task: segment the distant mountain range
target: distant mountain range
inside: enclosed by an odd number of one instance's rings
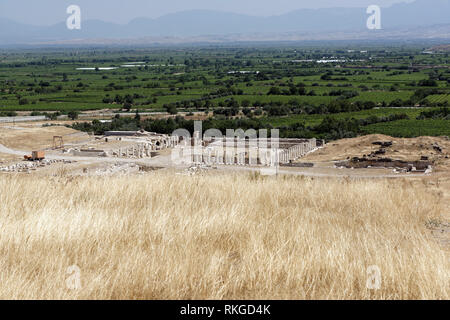
[[[448,45],[441,45],[435,46],[429,49],[429,51],[436,52],[450,52],[450,44],[446,44]]]
[[[222,12],[197,10],[181,12],[165,15],[156,19],[144,18],[137,18],[123,25],[94,20],[82,21],[81,30],[68,30],[64,22],[51,26],[34,26],[18,23],[5,18],[0,18],[0,45],[17,44],[95,42],[112,42],[112,39],[119,39],[123,42],[138,42],[138,38],[147,41],[170,42],[169,39],[195,39],[233,39],[238,40],[244,38],[248,41],[252,40],[251,34],[256,40],[273,39],[304,39],[308,34],[312,40],[315,36],[324,39],[353,38],[361,38],[403,36],[398,34],[400,29],[406,37],[417,38],[441,38],[450,39],[450,0],[418,0],[412,3],[400,3],[387,8],[382,8],[381,15],[382,30],[366,30],[367,13],[365,8],[342,8],[304,9],[277,16],[261,17]]]

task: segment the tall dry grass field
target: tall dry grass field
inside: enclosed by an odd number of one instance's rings
[[[257,176],[229,175],[184,176],[160,172],[143,176],[104,178],[80,178],[20,176],[0,176],[0,298],[17,299],[449,299],[450,253],[432,239],[425,227],[426,222],[443,218],[440,195],[425,192],[425,188],[407,181],[324,179],[294,177],[262,178]],[[366,287],[368,266],[377,265],[382,273],[380,290],[371,290]],[[72,265],[78,266],[81,286],[74,290],[68,284]]]

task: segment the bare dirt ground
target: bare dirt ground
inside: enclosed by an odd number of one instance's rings
[[[43,127],[42,125],[35,123],[30,124],[26,123],[19,123],[21,124],[9,125],[0,125],[0,144],[1,144],[9,148],[20,150],[33,150],[48,149],[52,147],[53,143],[53,136],[63,136],[64,142],[67,143],[74,143],[89,139],[88,134],[81,132],[59,125]]]
[[[353,158],[366,156],[380,149],[380,145],[374,145],[373,142],[393,142],[392,146],[385,148],[386,153],[375,158],[390,158],[398,160],[415,161],[419,160],[424,156],[435,163],[435,169],[444,172],[450,170],[450,139],[446,137],[429,137],[407,138],[394,138],[389,136],[377,134],[348,139],[344,139],[327,144],[324,148],[312,153],[301,159],[302,162],[321,162],[340,161]],[[440,147],[442,151],[437,150],[436,146]]]
[[[6,164],[10,164],[9,163],[21,160],[22,159],[18,156],[0,152],[0,165]]]

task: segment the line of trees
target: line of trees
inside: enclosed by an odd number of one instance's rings
[[[313,126],[307,126],[303,123],[299,122],[286,126],[279,127],[280,131],[280,137],[285,138],[310,138],[315,137],[330,140],[345,138],[354,137],[362,132],[361,128],[368,125],[383,122],[387,122],[408,119],[407,114],[395,114],[387,116],[379,117],[373,116],[361,119],[349,118],[342,119],[331,116],[326,116],[319,125]],[[97,120],[91,122],[75,123],[71,127],[77,130],[88,132],[93,132],[98,135],[104,134],[105,131],[117,130],[121,131],[131,131],[143,129],[150,132],[156,132],[166,134],[170,134],[177,129],[181,128],[186,129],[193,134],[194,128],[194,121],[179,116],[174,118],[162,119],[148,119],[142,120],[137,113],[134,118],[130,117],[121,117],[118,115],[109,123],[102,123]],[[257,118],[250,119],[246,118],[232,119],[225,119],[211,118],[202,122],[203,131],[213,128],[221,131],[225,135],[227,129],[241,129],[245,130],[252,129],[258,130],[263,129],[271,129],[275,128],[263,119]]]

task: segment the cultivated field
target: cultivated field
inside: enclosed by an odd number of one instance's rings
[[[448,231],[448,183],[437,177],[422,180],[416,179],[373,180],[290,177],[262,177],[258,175],[208,174],[189,176],[178,175],[171,171],[162,171],[139,176],[115,177],[68,177],[61,169],[56,176],[39,177],[35,175],[0,175],[0,271],[0,299],[96,299],[450,299],[450,252],[444,240],[434,237],[430,229]],[[377,265],[382,273],[380,290],[367,290],[367,267]],[[68,284],[72,265],[79,267],[81,286],[73,291]]]
[[[366,134],[379,133],[399,137],[435,136],[450,135],[448,111],[450,91],[450,62],[447,54],[423,54],[424,44],[396,48],[379,46],[368,48],[357,44],[350,50],[348,46],[312,47],[208,48],[146,49],[72,50],[54,49],[46,51],[33,50],[26,54],[16,51],[0,50],[0,118],[27,115],[55,118],[59,115],[75,119],[79,114],[86,120],[94,120],[87,117],[93,110],[108,111],[110,120],[112,112],[128,112],[132,118],[135,112],[182,116],[200,112],[205,113],[216,128],[244,127],[249,128],[278,128],[282,138],[316,137],[332,140]],[[160,133],[166,133],[175,125],[162,122],[156,125],[142,120],[138,123],[114,123],[115,129],[157,127]],[[425,110],[438,112],[427,117],[420,116]],[[334,120],[326,126],[319,125],[330,116]],[[436,108],[448,108],[442,115]],[[333,61],[337,56],[342,62]]]

